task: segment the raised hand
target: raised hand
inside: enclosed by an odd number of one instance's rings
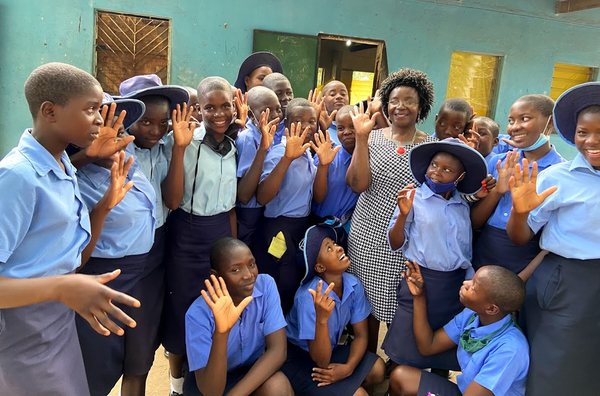
[[[397,204],[399,209],[402,216],[407,216],[412,208],[415,194],[416,194],[416,190],[413,183],[409,184],[398,193],[397,198]]]
[[[237,89],[235,93],[234,103],[236,108],[236,112],[237,116],[236,117],[235,124],[239,125],[241,128],[245,128],[248,116],[249,108],[248,103],[247,97],[248,99],[248,93],[242,94],[240,89]]]
[[[209,279],[205,280],[205,285],[208,291],[202,290],[201,294],[207,304],[213,313],[215,320],[215,331],[221,334],[228,333],[238,320],[242,312],[252,300],[252,295],[243,299],[238,306],[235,306],[233,301],[228,292],[225,282],[222,277],[218,278],[211,274],[212,285]]]
[[[193,106],[189,106],[184,102],[182,108],[178,103],[172,113],[172,121],[174,142],[176,146],[184,148],[188,146],[192,141],[194,129],[198,127],[197,121],[190,121],[194,110]]]
[[[520,156],[519,152],[516,150],[512,150],[507,153],[504,163],[499,160],[497,162],[496,167],[498,174],[496,189],[497,193],[504,194],[510,191],[509,183],[510,177],[514,174],[515,168],[518,163]]]
[[[496,180],[493,176],[488,174],[485,179],[481,181],[482,188],[478,191],[477,191],[475,195],[477,198],[482,199],[489,195],[489,192],[493,190],[496,186]]]
[[[480,142],[481,135],[477,132],[477,128],[475,124],[476,123],[472,123],[472,127],[466,133],[462,133],[458,135],[458,137],[462,142],[466,144],[470,147],[476,150],[478,150]]]
[[[133,307],[140,307],[140,302],[134,298],[105,286],[109,282],[118,277],[121,271],[116,270],[102,275],[92,275],[74,274],[61,277],[62,286],[59,291],[58,300],[76,312],[89,323],[92,328],[101,335],[108,336],[111,332],[118,335],[124,335],[124,330],[115,323],[114,319],[132,328],[136,326],[136,322],[113,303],[123,304]]]
[[[324,166],[329,165],[334,159],[337,154],[340,150],[342,146],[338,146],[334,148],[328,132],[324,133],[320,131],[314,136],[314,144],[311,140],[310,144],[314,151],[319,157],[319,165]]]
[[[423,276],[422,276],[419,265],[414,262],[408,261],[406,263],[407,269],[404,274],[404,278],[406,279],[409,289],[410,293],[414,296],[421,296],[425,285]]]
[[[509,183],[510,190],[512,197],[513,205],[512,210],[518,214],[527,214],[532,210],[536,208],[549,196],[555,192],[559,187],[553,186],[547,189],[540,194],[537,194],[536,185],[538,170],[537,162],[533,161],[531,176],[529,174],[528,160],[523,158],[522,165],[517,164],[514,173],[510,178]]]
[[[349,365],[345,364],[332,363],[326,368],[313,367],[312,378],[313,382],[318,382],[317,386],[320,387],[329,385],[344,379],[352,375],[353,371]]]
[[[370,114],[381,113],[382,108],[382,104],[380,94],[380,89],[376,90],[375,95],[373,98],[369,97],[367,101],[367,112]]]
[[[312,297],[314,302],[316,314],[317,321],[327,322],[335,306],[335,302],[329,295],[333,289],[335,285],[333,282],[329,284],[323,293],[321,293],[323,285],[323,281],[319,280],[316,290],[310,289],[308,290]]]
[[[292,160],[298,158],[304,154],[309,147],[310,149],[310,143],[304,143],[306,137],[310,130],[310,127],[306,127],[302,132],[302,127],[300,122],[296,123],[292,123],[289,131],[286,127],[285,133],[286,137],[285,157]]]
[[[100,128],[98,137],[86,148],[85,152],[87,157],[95,159],[108,159],[114,154],[124,149],[130,143],[134,140],[134,136],[120,136],[119,131],[123,125],[123,121],[127,112],[123,109],[115,121],[115,115],[117,104],[112,102],[110,106],[104,105],[101,111],[101,116],[104,121],[102,127]]]
[[[274,136],[276,132],[277,126],[280,120],[278,117],[268,122],[267,121],[270,115],[270,109],[268,108],[261,113],[259,123],[259,128],[261,132],[261,136],[260,149],[266,150],[270,147],[274,139]]]
[[[127,181],[127,177],[130,169],[134,161],[134,157],[132,155],[125,161],[125,152],[123,151],[113,155],[113,163],[111,167],[111,181],[109,186],[104,195],[99,203],[108,209],[113,209],[124,198],[127,193],[133,186],[133,181]]]
[[[376,123],[376,119],[379,113],[375,113],[371,115],[368,110],[365,113],[362,101],[359,106],[355,106],[353,111],[350,113],[353,123],[355,131],[356,137],[368,138]]]
[[[328,114],[326,109],[324,99],[321,103],[321,105],[319,113],[319,123],[321,127],[323,130],[327,130],[331,125],[333,121],[334,121],[337,114],[337,110],[333,110],[331,114]]]

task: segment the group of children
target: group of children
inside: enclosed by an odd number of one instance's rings
[[[588,370],[600,348],[594,335],[598,319],[592,308],[600,299],[598,276],[598,201],[595,194],[600,169],[600,83],[590,83],[570,89],[556,103],[544,95],[525,95],[512,104],[505,138],[494,119],[476,116],[465,99],[447,99],[437,113],[433,137],[415,128],[427,116],[433,100],[433,86],[422,72],[405,68],[389,76],[374,99],[351,107],[345,84],[334,80],[304,99],[296,97],[279,61],[270,53],[254,53],[243,62],[234,88],[222,77],[203,78],[196,89],[164,85],[156,75],[135,76],[121,83],[118,97],[106,94],[90,74],[66,64],[49,63],[34,70],[24,85],[34,127],[24,132],[18,145],[0,163],[0,186],[12,189],[18,198],[1,196],[6,213],[0,232],[0,389],[13,394],[106,395],[122,376],[121,395],[143,395],[156,348],[162,343],[169,356],[171,395],[365,395],[384,380],[385,364],[375,353],[378,321],[389,324],[382,347],[389,358],[390,395],[530,395],[582,393],[599,385]],[[580,150],[574,161],[565,162],[548,140],[554,130]],[[461,371],[456,386],[447,380],[448,370]]]

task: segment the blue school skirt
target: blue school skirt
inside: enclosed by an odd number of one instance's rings
[[[356,390],[360,387],[371,370],[378,357],[377,355],[371,352],[367,351],[355,369],[351,376],[333,384],[322,387],[317,387],[317,382],[313,381],[311,376],[313,367],[318,367],[311,358],[308,352],[293,344],[288,342],[287,353],[287,358],[281,370],[288,378],[293,388],[296,395],[319,396],[332,396],[353,395]],[[338,345],[333,349],[330,362],[343,364],[347,362],[350,351],[350,345]]]
[[[276,218],[264,218],[264,223],[257,240],[257,246],[255,256],[260,273],[265,273],[270,275],[275,279],[281,299],[281,304],[285,315],[292,307],[295,294],[305,273],[305,266],[303,257],[299,245],[302,240],[307,229],[310,225],[308,217],[295,218],[280,216]],[[281,231],[285,238],[286,250],[281,258],[276,258],[268,252],[269,247],[273,239]]]
[[[475,270],[486,265],[496,265],[504,267],[517,274],[523,270],[536,255],[540,252],[539,243],[539,234],[535,236],[526,245],[516,245],[508,237],[506,230],[487,225],[481,231],[478,236],[474,251],[473,265]]]
[[[77,330],[85,367],[90,393],[93,396],[107,395],[119,379],[123,373],[138,372],[141,367],[147,367],[151,366],[154,354],[154,344],[144,342],[154,339],[158,326],[145,327],[149,317],[155,316],[150,305],[143,305],[139,308],[120,307],[135,320],[140,322],[143,326],[135,329],[131,329],[122,324],[119,325],[126,331],[124,336],[115,335],[103,336],[94,331],[85,320],[78,316],[76,318]],[[79,273],[97,275],[121,269],[120,276],[106,284],[113,289],[128,294],[135,294],[141,281],[149,266],[154,266],[159,257],[153,257],[150,253],[126,256],[122,258],[109,259],[91,257]],[[133,342],[134,346],[144,348],[136,350],[126,345]]]
[[[163,321],[164,321],[162,342],[166,350],[177,355],[185,355],[185,315],[189,307],[204,288],[204,280],[210,276],[210,251],[213,244],[219,239],[232,236],[229,213],[225,212],[212,216],[199,216],[188,213],[180,208],[171,213],[167,221],[168,233],[165,262],[166,270],[166,290]]]
[[[231,390],[238,382],[242,380],[252,367],[252,365],[248,365],[239,367],[235,369],[227,372],[226,385],[224,390],[224,394]],[[183,388],[183,396],[203,396],[199,390],[197,385],[194,372],[188,372],[185,377]]]
[[[417,348],[413,328],[413,297],[408,288],[407,281],[403,278],[397,290],[398,307],[383,343],[382,348],[394,363],[408,365],[420,368],[430,368],[454,370],[460,370],[456,355],[456,348],[436,355],[426,357],[420,354]],[[431,327],[434,331],[444,326],[456,315],[461,312],[463,308],[459,298],[459,291],[465,278],[466,269],[459,269],[449,272],[437,271],[420,267],[421,272],[424,278],[428,320]]]
[[[597,394],[600,390],[600,378],[596,371],[600,354],[600,259],[586,260],[569,259],[549,253],[526,284],[526,298],[522,314],[525,324],[525,330],[530,346],[530,365],[526,392],[527,396],[556,395],[576,395]]]
[[[264,211],[264,207],[252,208],[240,207],[236,207],[236,211],[238,228],[238,239],[246,243],[254,254],[257,230],[261,227]]]
[[[74,320],[75,313],[59,302],[47,302],[23,307],[0,310],[0,391],[1,395],[19,396],[42,395],[54,396],[73,395],[89,395],[88,386]]]

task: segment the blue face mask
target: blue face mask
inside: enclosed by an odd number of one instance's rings
[[[527,152],[532,151],[540,147],[546,143],[549,139],[547,135],[545,133],[550,121],[550,117],[548,117],[547,122],[539,137],[535,143],[527,147],[521,149],[522,151],[526,151]]]
[[[430,190],[436,194],[442,194],[453,190],[456,189],[457,183],[456,181],[447,183],[439,183],[434,181],[427,175],[425,175],[425,183],[430,189]]]

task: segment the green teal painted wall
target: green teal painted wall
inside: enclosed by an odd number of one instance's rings
[[[600,9],[555,16],[553,0],[509,0],[498,2],[479,0],[376,0],[368,2],[356,0],[270,0],[211,2],[200,0],[176,0],[170,1],[148,0],[0,0],[0,156],[4,154],[17,143],[22,130],[31,124],[22,88],[27,75],[38,65],[51,61],[61,61],[73,64],[91,72],[93,67],[94,33],[94,9],[169,18],[172,23],[171,64],[171,84],[195,85],[206,75],[220,75],[233,82],[240,62],[252,51],[252,29],[260,29],[314,35],[320,32],[386,40],[389,70],[405,66],[417,68],[427,72],[436,85],[436,109],[445,95],[451,52],[457,50],[487,53],[504,56],[495,117],[505,128],[507,110],[516,98],[527,93],[545,93],[549,91],[554,63],[561,62],[599,67],[600,63]],[[432,132],[433,115],[421,126],[425,131]]]

